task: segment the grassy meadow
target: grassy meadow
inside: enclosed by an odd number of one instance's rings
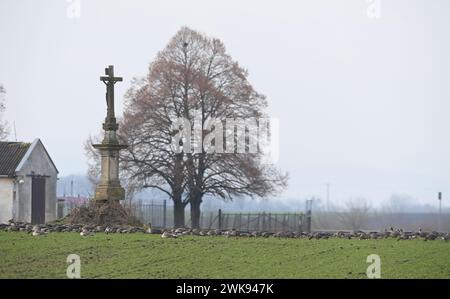
[[[51,233],[45,236],[34,237],[30,234],[19,232],[0,232],[0,278],[66,278],[66,259],[69,254],[78,254],[81,259],[81,278],[367,278],[366,270],[369,265],[365,260],[369,254],[378,254],[381,259],[381,278],[450,278],[450,242],[414,240],[398,241],[394,239],[368,240],[327,239],[323,240],[264,238],[237,238],[188,236],[176,239],[162,239],[159,235],[137,234],[108,234],[100,233],[87,237],[82,237],[76,233]]]

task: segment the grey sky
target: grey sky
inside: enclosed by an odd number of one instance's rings
[[[114,63],[116,73],[124,78],[124,82],[116,84],[117,112],[122,112],[122,96],[130,85],[132,77],[145,75],[150,62],[181,26],[187,26],[223,40],[230,54],[249,70],[251,81],[257,90],[268,97],[271,116],[280,118],[281,136],[279,167],[291,173],[290,187],[283,196],[304,198],[313,195],[325,196],[325,183],[331,183],[332,199],[341,201],[352,196],[362,196],[373,202],[386,201],[392,193],[408,193],[423,202],[434,203],[437,191],[444,191],[445,200],[450,201],[450,0],[382,0],[380,19],[369,18],[367,14],[368,2],[364,0],[257,1],[107,1],[81,0],[81,18],[69,18],[66,13],[68,2],[61,0],[0,0],[0,81],[7,90],[7,121],[16,123],[18,140],[27,141],[40,137],[58,166],[61,175],[86,172],[86,164],[82,144],[89,135],[99,132],[105,113],[104,85],[98,80],[106,65]]]

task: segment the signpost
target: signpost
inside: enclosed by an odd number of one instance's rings
[[[439,192],[438,195],[439,204],[439,208],[438,229],[440,231],[442,231],[442,227],[441,214],[441,210],[442,196],[442,192]]]

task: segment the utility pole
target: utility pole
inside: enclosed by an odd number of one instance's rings
[[[326,186],[326,202],[327,210],[331,209],[330,208],[330,183],[327,183]]]
[[[442,192],[439,192],[438,194],[439,206],[439,210],[438,227],[438,231],[442,231],[442,221],[441,214],[442,208],[441,210],[442,206]]]

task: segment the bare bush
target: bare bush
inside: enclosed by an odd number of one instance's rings
[[[369,204],[367,203],[365,199],[361,198],[357,198],[353,199],[350,199],[344,203],[344,209],[337,214],[340,222],[344,227],[356,230],[364,229],[363,228],[369,218],[369,214],[371,209]]]
[[[66,221],[71,224],[104,225],[133,225],[135,226],[140,224],[138,220],[131,214],[130,210],[125,207],[116,201],[110,201],[104,204],[99,204],[93,200],[91,200],[88,205],[84,206],[77,207],[71,210],[68,216],[67,214]]]

